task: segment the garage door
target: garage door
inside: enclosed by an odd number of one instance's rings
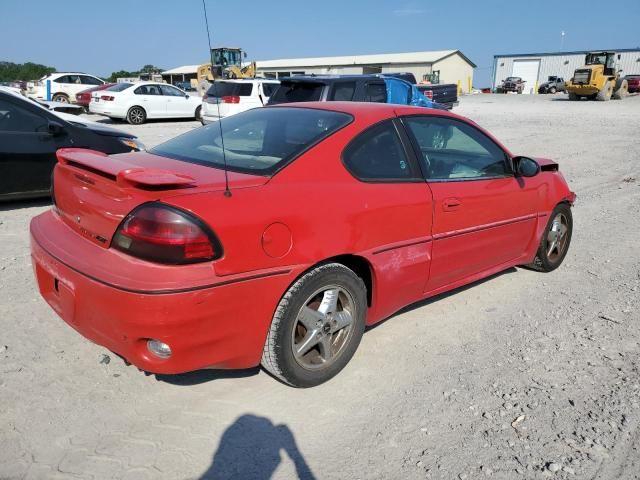
[[[538,75],[540,64],[540,59],[536,60],[514,60],[513,67],[512,76],[519,77],[526,81],[523,93],[528,94],[534,92]]]

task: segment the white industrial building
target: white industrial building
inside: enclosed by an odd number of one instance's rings
[[[473,83],[473,75],[476,65],[472,62],[459,50],[446,50],[403,53],[310,58],[271,60],[257,62],[258,75],[270,78],[280,78],[293,75],[309,74],[363,74],[405,72],[413,73],[419,83],[425,76],[439,72],[439,83],[459,83],[463,93],[468,93],[470,87]]]
[[[568,80],[573,76],[575,69],[584,65],[586,55],[590,51],[571,51],[571,52],[537,53],[494,55],[493,74],[493,89],[501,85],[502,80],[510,76],[520,77],[526,81],[524,93],[534,93],[538,85],[546,81],[549,76],[558,76]],[[613,51],[620,54],[619,66],[622,70],[622,75],[640,74],[640,48],[635,49],[618,49],[590,50],[591,51]]]

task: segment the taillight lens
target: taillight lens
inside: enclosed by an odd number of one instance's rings
[[[430,99],[431,101],[433,98],[433,91],[427,90],[424,91],[424,96]]]
[[[113,96],[103,95],[99,98],[104,101],[113,101],[115,97]]]
[[[112,246],[119,250],[136,257],[164,264],[184,264],[215,260],[222,256],[222,248],[215,234],[200,220],[188,213],[173,207],[158,203],[144,204],[127,216],[118,229],[113,239]]]
[[[222,103],[226,103],[237,104],[240,102],[240,97],[238,96],[223,96],[222,99]]]
[[[202,100],[205,101],[208,99],[208,94],[205,92],[203,95]]]

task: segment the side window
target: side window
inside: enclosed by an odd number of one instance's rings
[[[346,167],[358,180],[388,181],[405,181],[417,178],[412,171],[411,166],[392,121],[386,121],[363,132],[350,143],[343,153],[343,160]]]
[[[0,99],[0,132],[12,132],[31,133],[46,132],[48,124],[47,119],[29,111],[10,102]]]
[[[239,92],[239,96],[250,96],[253,90],[253,84],[251,83],[241,83],[240,85]]]
[[[80,76],[82,84],[93,85],[102,85],[103,82],[96,78],[88,76]]]
[[[331,93],[328,100],[331,101],[351,101],[354,95],[356,86],[356,81],[351,81],[349,82],[336,82],[334,85]]]
[[[387,103],[387,98],[386,85],[382,82],[378,83],[370,83],[366,85],[365,102]]]
[[[57,83],[77,84],[81,84],[81,77],[78,75],[69,75],[64,77],[65,81],[64,82],[60,82],[60,81]]]
[[[70,83],[69,76],[65,75],[51,81],[62,84],[66,83]]]
[[[161,95],[160,90],[158,85],[142,85],[134,90],[134,94],[139,95]]]
[[[472,126],[460,121],[437,117],[417,116],[404,118],[420,149],[428,180],[457,180],[478,179],[504,176],[511,174],[505,152],[488,137],[477,129]]]
[[[164,96],[182,97],[185,95],[179,90],[171,86],[165,85],[161,85],[160,87]],[[153,87],[157,87],[155,86],[150,86]]]
[[[270,97],[277,88],[279,84],[275,83],[268,83],[266,82],[262,84],[262,88],[265,96]]]

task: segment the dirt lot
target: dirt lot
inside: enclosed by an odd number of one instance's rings
[[[564,101],[564,96],[476,96],[463,99],[457,112],[470,117],[500,137],[515,153],[555,158],[578,197],[574,212],[575,231],[571,248],[562,268],[548,275],[516,268],[469,287],[414,306],[367,332],[351,364],[333,381],[311,390],[296,390],[280,384],[259,369],[240,372],[207,371],[172,377],[147,376],[80,336],[62,322],[40,298],[33,281],[29,255],[27,227],[30,218],[48,208],[43,202],[0,206],[0,479],[116,478],[131,479],[236,478],[278,478],[357,479],[433,479],[520,478],[640,479],[640,97],[605,103]],[[198,125],[195,121],[129,126],[149,147]]]

